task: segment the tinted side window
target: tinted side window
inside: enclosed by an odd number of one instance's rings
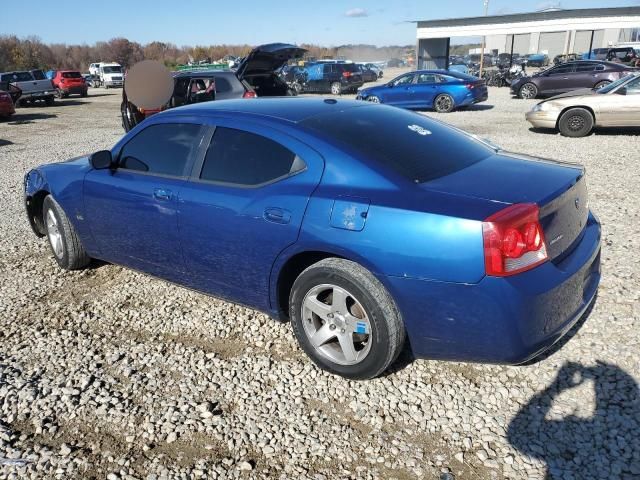
[[[576,72],[583,72],[594,71],[596,67],[599,64],[591,63],[582,63],[576,65]]]
[[[432,74],[419,74],[417,77],[417,83],[419,84],[423,84],[436,83],[437,79],[436,75]]]
[[[217,92],[224,93],[228,92],[232,90],[232,88],[231,84],[227,78],[220,76],[215,78],[216,90]]]
[[[199,146],[201,138],[201,126],[192,124],[162,124],[148,127],[139,133],[125,145],[120,154],[120,168],[165,175],[180,176],[184,174],[185,167],[189,159]]]
[[[553,68],[549,73],[554,75],[559,74],[564,74],[572,72],[574,70],[574,66],[572,65],[560,65],[560,66]]]
[[[288,149],[272,140],[256,134],[229,128],[217,127],[206,155],[200,178],[206,180],[244,186],[253,186],[266,183],[299,171],[305,168],[303,161]]]

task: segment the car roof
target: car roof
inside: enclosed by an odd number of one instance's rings
[[[222,112],[227,113],[235,113],[269,118],[293,123],[297,123],[317,115],[350,109],[371,106],[367,102],[329,98],[315,97],[272,97],[268,98],[244,99],[233,99],[221,101],[199,103],[168,110],[157,116],[176,115],[190,115],[205,116]]]
[[[174,78],[184,77],[188,77],[196,75],[201,76],[206,76],[235,74],[235,72],[229,69],[201,69],[195,68],[188,70],[181,70],[173,74]]]

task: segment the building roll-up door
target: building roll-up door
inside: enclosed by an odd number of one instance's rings
[[[565,53],[566,43],[566,39],[567,35],[565,30],[560,32],[544,32],[540,34],[539,41],[538,52],[547,54],[551,60],[557,55]]]

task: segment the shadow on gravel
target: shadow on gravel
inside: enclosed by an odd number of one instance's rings
[[[55,118],[58,116],[54,114],[30,113],[16,113],[10,122],[7,123],[10,125],[19,125],[23,124],[34,123],[34,120],[38,120],[51,118]]]
[[[8,140],[0,139],[0,147],[2,146],[11,145],[14,143]]]
[[[533,397],[518,413],[511,422],[508,429],[508,441],[525,455],[544,461],[547,466],[546,479],[634,479],[640,477],[640,391],[633,377],[615,365],[598,361],[595,366],[585,366],[579,363],[566,362],[561,368],[555,380],[548,388]],[[578,387],[583,384],[593,384],[595,399],[592,416],[576,415],[577,411],[592,404],[590,400],[584,399],[584,405],[568,404],[558,397],[565,391]]]
[[[55,106],[74,106],[83,105],[87,105],[91,102],[81,101],[78,99],[63,99],[61,100],[56,100]]]
[[[640,128],[634,127],[597,127],[589,136],[640,136]],[[550,135],[560,135],[558,131],[554,129],[538,128],[530,127],[529,132]]]

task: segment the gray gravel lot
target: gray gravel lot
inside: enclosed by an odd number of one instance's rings
[[[587,165],[591,207],[603,222],[602,281],[595,309],[569,342],[546,358],[528,366],[496,366],[412,360],[404,353],[391,373],[373,381],[353,382],[318,371],[296,345],[289,327],[254,311],[207,297],[114,265],[97,265],[83,272],[65,272],[57,268],[46,241],[32,236],[23,211],[22,178],[28,168],[112,146],[122,133],[119,116],[120,92],[91,89],[89,98],[58,101],[54,107],[23,108],[9,121],[0,122],[0,194],[2,198],[0,257],[0,478],[316,478],[437,478],[444,471],[459,479],[535,479],[640,478],[640,356],[638,327],[640,319],[640,168],[640,131],[604,131],[583,139],[568,139],[555,134],[531,132],[523,114],[534,103],[509,98],[508,89],[491,89],[488,103],[438,117],[511,150]]]

